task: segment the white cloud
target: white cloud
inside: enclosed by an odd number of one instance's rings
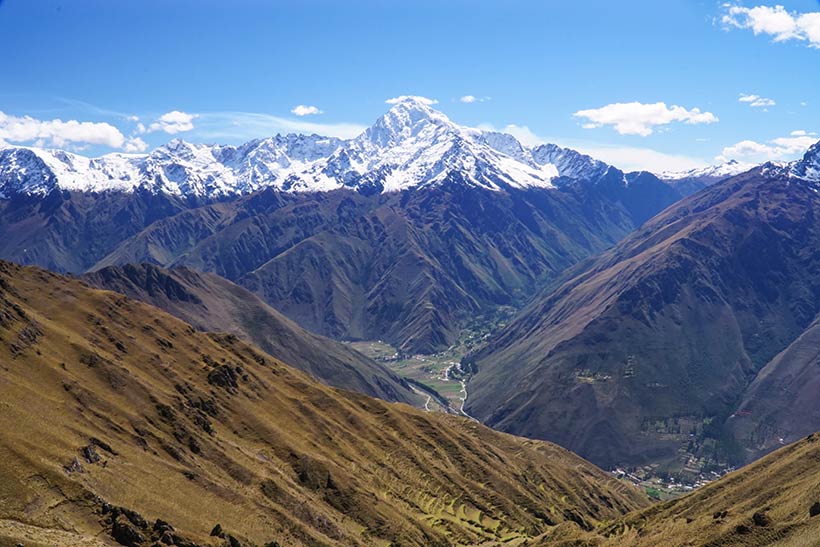
[[[131,122],[139,122],[140,120],[139,116],[135,115],[130,115],[126,117],[127,120]]]
[[[766,35],[771,36],[774,42],[783,42],[791,40],[805,41],[811,47],[820,49],[820,12],[810,12],[806,13],[790,12],[783,5],[767,6],[758,6],[750,8],[737,5],[725,4],[726,12],[720,21],[728,28],[736,28],[752,30],[755,35]]]
[[[770,142],[784,151],[784,155],[791,155],[805,152],[809,148],[817,142],[819,141],[816,133],[811,133],[809,134],[797,132],[799,134],[786,137],[782,137],[774,139]]]
[[[473,95],[465,95],[459,98],[460,103],[469,104],[479,102],[479,103],[488,101],[491,97],[477,97]]]
[[[401,96],[390,98],[385,101],[386,104],[394,105],[404,101],[410,100],[414,100],[422,103],[428,105],[433,105],[438,104],[438,100],[429,98],[423,96],[411,95],[401,95]]]
[[[193,121],[198,116],[175,110],[164,114],[158,118],[158,120],[148,126],[147,132],[154,132],[161,131],[170,134],[175,134],[190,131],[194,128]]]
[[[41,120],[27,116],[20,117],[8,115],[0,111],[0,139],[12,143],[34,143],[39,146],[52,146],[61,147],[70,146],[101,145],[116,148],[122,148],[126,142],[125,136],[113,125],[103,122],[89,122],[73,120],[63,121],[59,119],[49,120]]]
[[[764,143],[751,140],[744,140],[724,148],[721,153],[716,159],[723,162],[732,159],[745,160],[764,161],[788,159],[801,154],[818,141],[817,133],[803,130],[791,131],[790,136],[776,138]]]
[[[741,94],[738,101],[744,103],[748,103],[750,107],[757,108],[762,108],[771,107],[776,105],[776,101],[772,99],[759,96],[760,95],[748,94]]]
[[[138,153],[143,152],[148,149],[148,144],[139,137],[134,137],[127,139],[123,147],[123,150],[128,153]]]
[[[589,120],[581,126],[586,129],[590,129],[605,126],[612,126],[619,133],[623,135],[638,135],[644,137],[653,134],[655,126],[663,126],[676,122],[682,122],[688,124],[711,124],[719,121],[717,117],[710,112],[702,112],[699,108],[688,109],[675,105],[669,107],[663,102],[648,104],[638,102],[610,104],[600,108],[583,110],[574,113],[575,117]]]
[[[294,107],[291,111],[294,115],[301,117],[309,115],[316,115],[324,113],[318,107],[310,105],[305,105],[301,104]]]

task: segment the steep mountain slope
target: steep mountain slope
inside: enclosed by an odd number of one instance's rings
[[[744,392],[742,398],[727,422],[728,427],[747,449],[749,459],[758,457],[789,442],[820,429],[820,405],[817,400],[817,395],[820,391],[820,323],[816,318],[807,329],[796,338],[789,346],[763,367],[749,387]]]
[[[44,196],[32,195],[19,195],[0,201],[0,256],[23,263],[29,263],[59,271],[83,272],[102,256],[115,250],[122,241],[137,234],[155,221],[179,213],[199,204],[196,200],[183,200],[174,196],[137,191],[133,193],[110,192],[99,194],[54,190]],[[186,228],[195,233],[201,233],[203,226],[191,225]],[[207,226],[213,219],[202,219],[202,225]],[[219,208],[215,206],[210,209],[213,215]]]
[[[170,266],[183,265],[219,274],[246,287],[305,328],[334,338],[385,339],[410,352],[430,352],[452,344],[460,320],[496,305],[512,304],[529,294],[542,282],[579,260],[616,242],[635,225],[623,207],[584,189],[559,191],[497,192],[466,187],[456,183],[415,192],[366,196],[343,191],[285,197],[270,190],[230,204],[231,212],[211,211],[226,205],[202,208],[158,222],[123,244],[94,267],[147,260]],[[200,239],[187,228],[220,216],[213,231],[205,230]]]
[[[628,546],[633,547],[704,547],[721,546],[766,547],[814,547],[820,544],[820,477],[817,462],[820,457],[820,433],[808,437],[681,498],[635,512],[593,533],[586,533],[557,528],[530,544],[545,547],[560,545],[582,545],[598,547]]]
[[[680,192],[684,196],[690,195],[704,188],[731,177],[753,169],[756,165],[740,162],[735,160],[731,160],[722,164],[684,171],[676,172],[663,172],[656,176]]]
[[[419,405],[423,401],[406,382],[380,364],[367,358],[345,345],[308,332],[286,318],[246,290],[218,276],[184,268],[168,270],[152,265],[144,264],[105,268],[82,276],[82,280],[98,288],[112,290],[161,309],[204,331],[232,333],[257,346],[269,354],[310,374],[327,385],[355,391],[389,401],[396,401]]]
[[[422,411],[326,387],[230,335],[203,333],[156,308],[38,269],[0,263],[0,528],[3,544],[48,536],[47,545],[113,545],[112,536],[124,544],[146,546],[163,536],[182,547],[184,536],[202,545],[226,545],[232,535],[241,545],[494,545],[539,534],[564,521],[589,528],[647,504],[639,494],[567,451],[547,443],[510,437],[460,417]],[[224,537],[208,537],[217,522]]]
[[[814,163],[820,147],[813,147],[802,161],[790,166],[769,165],[718,184],[667,209],[609,252],[605,253],[552,292],[539,297],[484,349],[472,359],[478,371],[470,385],[469,413],[489,424],[509,432],[557,441],[601,465],[632,464],[664,460],[684,466],[686,449],[710,460],[739,463],[745,459],[723,425],[758,372],[811,324],[820,310],[820,215],[820,197],[816,181],[805,177],[803,166]],[[784,404],[794,394],[784,393]]]

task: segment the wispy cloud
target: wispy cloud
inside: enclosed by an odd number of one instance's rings
[[[123,150],[128,153],[138,153],[146,151],[150,147],[145,141],[138,137],[129,137],[126,141],[123,147]]]
[[[574,113],[574,117],[588,120],[582,127],[589,129],[605,126],[611,126],[621,135],[637,135],[645,137],[653,134],[655,126],[663,126],[676,122],[680,122],[688,124],[709,124],[718,122],[719,118],[710,112],[704,112],[697,108],[688,109],[677,105],[668,106],[663,102],[647,104],[636,102],[629,103],[615,103],[594,109],[581,110]]]
[[[750,107],[755,108],[763,108],[772,107],[776,105],[776,101],[772,99],[763,97],[753,94],[741,94],[737,100],[742,103],[747,103]]]
[[[391,98],[390,98],[385,101],[386,104],[394,105],[404,101],[413,100],[420,102],[427,105],[433,105],[438,104],[439,101],[435,99],[417,95],[403,95]]]
[[[654,173],[659,173],[667,171],[684,171],[708,166],[708,162],[698,158],[681,154],[671,154],[648,148],[611,145],[583,145],[576,148],[580,151],[595,158],[615,166],[624,171],[648,171]]]
[[[300,104],[291,109],[291,113],[297,116],[301,117],[311,115],[318,115],[324,112],[317,107],[310,105],[306,105]]]
[[[782,5],[767,6],[763,5],[749,8],[734,4],[725,4],[724,7],[726,11],[721,20],[725,28],[735,28],[752,30],[755,35],[766,35],[772,37],[774,42],[784,42],[794,40],[805,42],[809,47],[820,48],[820,12],[812,12],[802,13],[789,11]]]
[[[460,103],[468,104],[485,102],[490,100],[490,97],[477,97],[473,95],[465,95],[459,98]]]
[[[208,139],[220,139],[243,140],[268,137],[278,133],[301,133],[314,134],[343,138],[351,138],[357,136],[366,129],[365,125],[353,123],[320,123],[259,113],[235,111],[198,113],[196,135]]]
[[[732,159],[743,160],[764,161],[790,159],[801,154],[818,141],[817,133],[803,130],[797,130],[791,132],[788,136],[776,138],[766,142],[760,142],[752,140],[744,140],[724,148],[721,153],[716,159],[720,161],[726,161]]]

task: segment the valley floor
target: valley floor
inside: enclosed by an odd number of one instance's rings
[[[394,372],[407,379],[429,398],[424,406],[427,411],[441,411],[471,417],[463,409],[468,396],[467,385],[471,372],[462,368],[461,362],[464,357],[484,344],[491,335],[503,327],[516,310],[510,307],[503,307],[488,316],[477,318],[465,326],[461,331],[457,341],[447,349],[435,354],[422,354],[404,355],[395,347],[381,340],[349,342],[351,346],[368,357],[384,364]]]

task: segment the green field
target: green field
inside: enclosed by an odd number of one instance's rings
[[[466,325],[453,345],[440,353],[428,355],[404,355],[394,347],[383,341],[365,341],[351,342],[350,345],[367,356],[383,363],[399,375],[426,386],[442,396],[449,404],[449,408],[443,408],[433,397],[427,407],[432,410],[444,410],[459,412],[464,395],[461,380],[468,380],[468,375],[460,369],[459,364],[464,356],[481,346],[492,332],[502,327],[513,312],[512,308],[501,308],[490,316],[478,318]]]

